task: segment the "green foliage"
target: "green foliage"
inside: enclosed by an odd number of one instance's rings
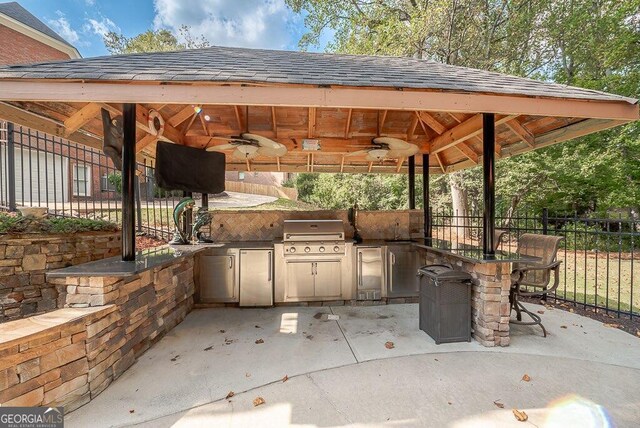
[[[209,47],[209,42],[203,36],[195,37],[191,34],[188,26],[184,25],[179,29],[178,36],[165,29],[155,30],[149,30],[130,38],[114,32],[109,32],[105,35],[103,40],[108,51],[112,54],[123,54],[149,52],[154,52],[173,51]],[[178,41],[182,38],[183,42]]]
[[[409,56],[585,87],[637,98],[640,94],[640,0],[578,0],[564,1],[544,0],[392,1],[285,0],[293,10],[303,14],[308,31],[299,42],[302,48],[317,46],[326,29],[333,31],[334,39],[327,48],[332,51],[357,54]],[[616,207],[628,207],[640,212],[640,126],[638,122],[497,162],[496,181],[498,210],[539,210],[546,206],[553,212],[577,211],[581,213],[597,212]],[[452,204],[451,189],[455,188],[464,193],[469,209],[482,207],[481,169],[477,168],[433,178],[431,184],[431,204],[437,208]],[[323,188],[322,200],[330,204],[345,204],[349,190],[334,188],[335,195],[329,197],[329,190]],[[373,187],[372,191],[357,186],[356,194],[363,198],[385,187],[375,180],[362,180]],[[335,185],[355,186],[350,180],[334,181]]]
[[[77,218],[37,218],[33,216],[23,216],[0,213],[0,233],[42,233],[61,234],[76,233],[92,231],[114,231],[118,230],[118,226],[113,223],[101,220]]]
[[[113,186],[114,186],[116,192],[118,193],[122,193],[122,174],[118,171],[111,173],[107,176],[107,181]]]

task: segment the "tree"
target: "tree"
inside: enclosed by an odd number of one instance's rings
[[[640,91],[640,0],[434,0],[426,1],[404,0],[352,0],[348,2],[333,0],[286,0],[295,12],[305,12],[305,22],[309,32],[299,41],[302,48],[317,45],[323,32],[330,27],[336,34],[328,49],[333,51],[360,54],[409,56],[569,84],[637,97]],[[516,157],[497,161],[497,206],[512,213],[521,208],[541,208],[545,205],[554,210],[577,210],[583,213],[615,207],[630,207],[637,213],[640,209],[638,159],[640,128],[636,125],[629,125]],[[431,186],[437,193],[446,179],[451,195],[435,195],[437,203],[456,201],[459,208],[481,206],[479,169],[471,169],[435,179]]]
[[[158,52],[202,48],[209,46],[209,42],[202,36],[198,37],[194,37],[187,26],[182,26],[179,31],[179,37],[185,41],[183,43],[179,42],[178,37],[170,31],[165,29],[155,30],[149,30],[130,38],[114,32],[109,32],[105,35],[103,40],[108,51],[112,54],[122,54],[146,52]]]

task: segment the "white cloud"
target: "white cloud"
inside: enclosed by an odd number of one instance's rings
[[[284,0],[154,0],[154,6],[156,13],[154,24],[156,28],[168,28],[177,33],[178,29],[183,25],[189,26],[192,34],[197,37],[203,35],[211,44],[215,45],[268,48],[279,49],[290,47],[297,43],[297,38],[294,34],[295,26],[299,23],[299,19],[285,4]]]
[[[59,18],[52,20],[53,19],[48,20],[48,23],[52,28],[55,31],[62,37],[70,43],[74,43],[78,42],[79,38],[78,33],[72,29],[63,12],[57,10],[56,14]]]
[[[118,32],[122,31],[120,29],[113,21],[106,17],[102,16],[100,20],[95,19],[91,18],[86,20],[86,22],[83,27],[85,32],[91,32],[100,36],[103,37],[110,31]]]

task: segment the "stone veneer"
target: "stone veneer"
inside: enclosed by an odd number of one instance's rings
[[[352,238],[354,231],[348,221],[347,211],[343,210],[329,211],[260,211],[243,210],[239,211],[218,211],[212,212],[212,219],[210,232],[213,240],[219,242],[254,241],[269,241],[283,237],[283,220],[298,219],[339,219],[343,221],[347,238]],[[359,211],[357,222],[358,229],[363,239],[402,239],[419,238],[423,236],[423,210],[394,210],[392,211]]]
[[[51,278],[51,282],[67,290],[64,297],[67,307],[46,314],[6,323],[0,326],[0,404],[16,406],[63,406],[70,411],[90,401],[135,362],[138,357],[176,325],[182,321],[193,306],[194,283],[193,278],[193,255],[187,255],[168,264],[124,278],[114,277],[79,277]]]
[[[465,261],[454,255],[449,255],[425,249],[421,249],[425,257],[426,264],[451,264],[454,268],[472,274],[472,327],[474,339],[486,347],[501,346],[508,346],[510,342],[509,331],[510,308],[509,297],[511,282],[511,262],[489,263],[473,263]]]
[[[63,306],[64,302],[58,300],[60,289],[56,289],[55,285],[45,280],[45,271],[69,266],[119,255],[121,251],[121,241],[120,232],[87,232],[74,234],[11,234],[0,235],[0,322],[12,320],[50,311]]]

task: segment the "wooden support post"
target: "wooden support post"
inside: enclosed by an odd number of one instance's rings
[[[409,202],[408,200],[409,209],[411,210],[415,209],[415,204],[416,200],[415,193],[415,156],[409,156],[408,159],[408,187]]]
[[[136,160],[135,156],[136,138],[136,104],[127,103],[123,105],[123,137],[122,160],[122,261],[135,261],[135,192],[134,188],[135,182]]]
[[[424,232],[424,239],[432,239],[432,223],[430,214],[429,186],[429,154],[425,152],[422,156],[422,169],[423,189],[422,196],[423,200],[423,204]]]
[[[495,153],[494,149],[495,145],[495,118],[493,113],[483,113],[483,180],[484,202],[483,225],[483,254],[490,257],[495,255],[494,244],[495,220]]]

